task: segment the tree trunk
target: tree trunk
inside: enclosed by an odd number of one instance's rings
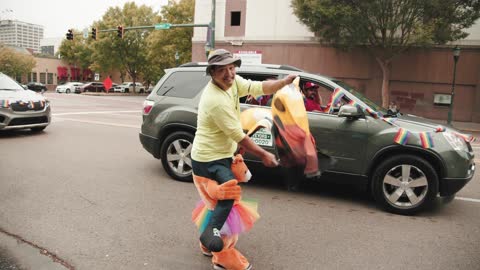
[[[381,90],[382,98],[382,107],[384,108],[388,108],[389,104],[389,91],[390,71],[390,60],[386,60],[376,57],[376,60],[379,64],[382,70],[383,79],[382,80],[382,92]]]

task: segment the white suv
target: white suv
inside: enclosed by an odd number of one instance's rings
[[[118,92],[125,93],[133,92],[134,87],[134,83],[132,82],[125,82],[121,84],[114,87],[114,92]],[[145,91],[145,87],[141,84],[143,83],[136,82],[135,85],[135,92],[138,93],[144,93]]]

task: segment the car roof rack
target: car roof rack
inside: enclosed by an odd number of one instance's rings
[[[303,70],[293,66],[289,65],[285,65],[265,64],[245,64],[241,66],[244,67],[244,66],[253,67],[261,67],[269,69],[274,69],[285,70],[303,72]],[[209,64],[206,62],[189,62],[178,66],[179,67],[205,67]]]

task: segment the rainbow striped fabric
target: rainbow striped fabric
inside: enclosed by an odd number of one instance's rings
[[[331,112],[335,106],[335,105],[339,103],[341,99],[345,94],[340,88],[336,88],[332,94],[330,98],[330,100],[327,106],[328,113],[332,113]]]
[[[454,132],[455,135],[465,140],[465,142],[469,142],[470,143],[476,140],[476,138],[475,137],[471,135],[467,135],[462,133]]]
[[[10,104],[9,100],[0,100],[0,107],[5,108],[9,108]]]
[[[399,144],[404,145],[408,142],[408,138],[410,137],[411,132],[400,127],[395,137],[394,138],[394,142]]]
[[[425,148],[430,148],[434,147],[432,136],[430,132],[420,132],[419,135],[422,147]]]
[[[374,118],[377,119],[381,118],[383,117],[381,113],[374,111],[369,108],[366,108],[365,111]]]
[[[257,210],[258,206],[257,202],[253,200],[246,200],[242,199],[239,203],[235,204],[231,210],[227,219],[220,231],[221,235],[237,235],[241,233],[245,232],[249,230],[253,227],[254,222],[259,219],[260,215],[259,215]],[[192,220],[196,225],[200,233],[204,231],[208,224],[212,215],[212,210],[208,209],[203,201],[200,201],[195,208],[192,213]]]
[[[442,132],[446,131],[446,128],[442,126],[438,126],[435,128],[435,132]]]
[[[359,108],[361,108],[360,104],[354,100],[350,100],[348,103],[348,105],[355,106]]]
[[[396,122],[398,118],[381,118],[381,119],[391,125],[395,125],[394,123]]]

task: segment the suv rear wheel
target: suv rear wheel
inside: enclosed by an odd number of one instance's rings
[[[372,180],[372,195],[379,204],[388,211],[393,213],[405,215],[410,215],[431,206],[436,198],[438,191],[438,176],[435,170],[427,161],[422,158],[410,155],[398,155],[390,158],[381,163],[375,170]]]
[[[182,131],[178,131],[171,134],[165,139],[161,147],[160,154],[161,161],[163,166],[165,170],[170,176],[176,180],[184,182],[188,182],[192,181],[192,171],[191,152],[193,141],[194,136],[190,133]]]

